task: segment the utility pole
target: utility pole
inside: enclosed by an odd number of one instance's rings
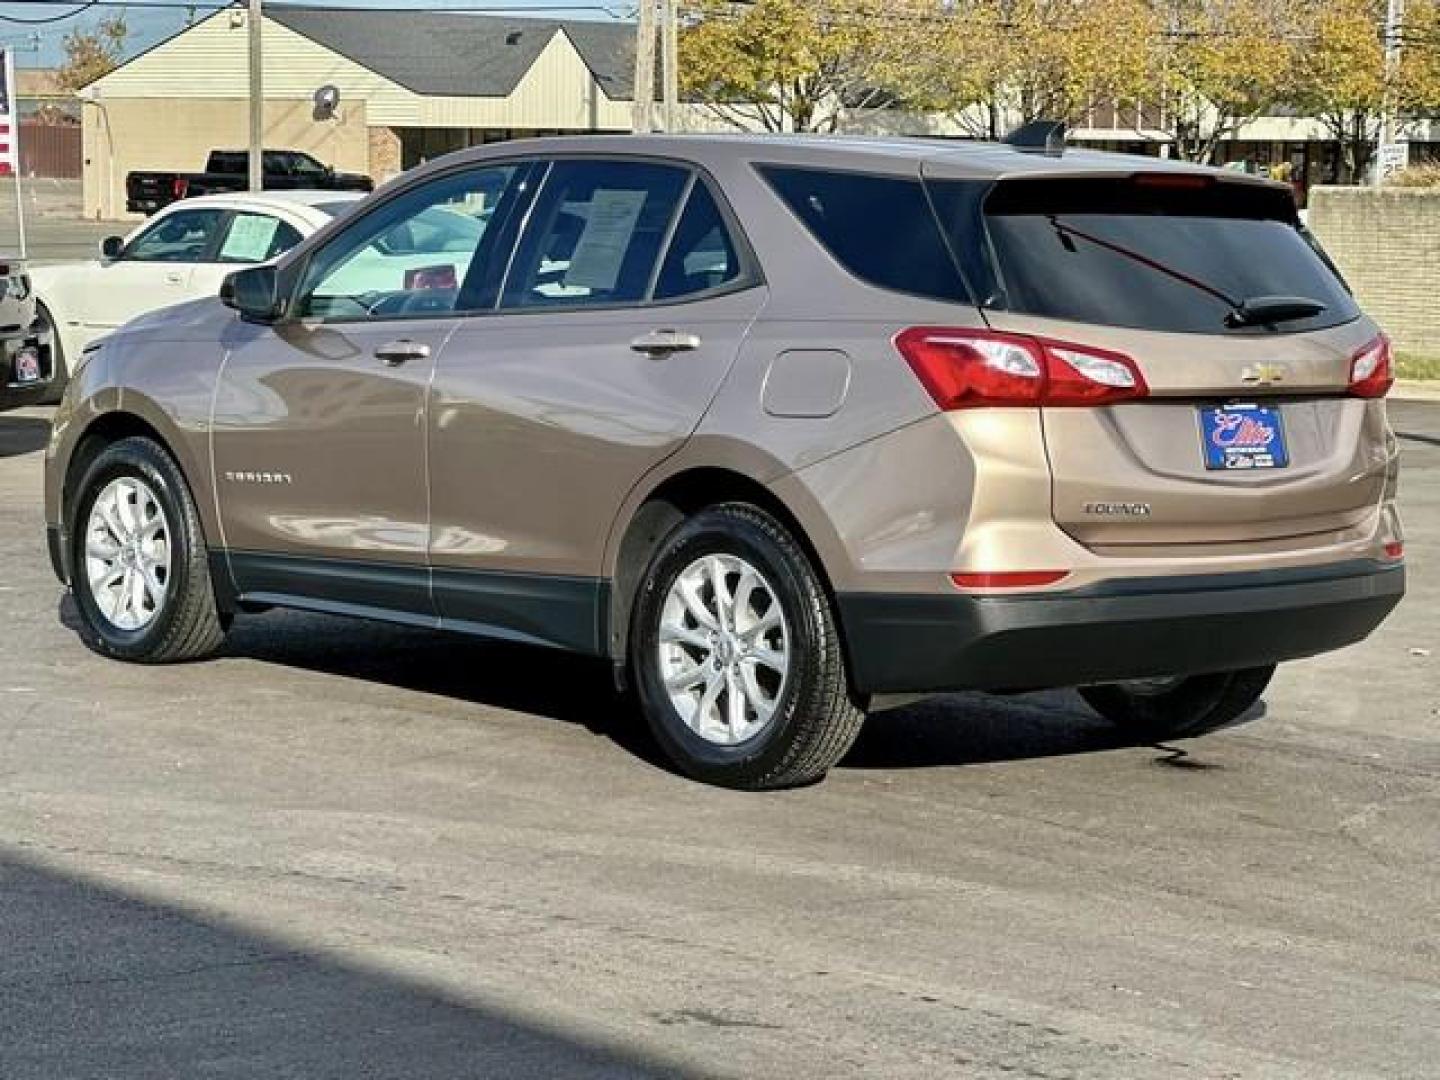
[[[248,184],[251,191],[261,191],[263,187],[264,95],[263,84],[262,43],[263,20],[262,0],[248,0],[249,92],[249,129]]]
[[[662,97],[663,103],[662,118],[664,129],[668,132],[675,132],[678,122],[678,14],[675,0],[661,0],[662,34]]]
[[[1386,148],[1395,141],[1395,133],[1393,88],[1400,61],[1401,38],[1404,4],[1403,0],[1388,0],[1384,36],[1384,56],[1385,86],[1381,110],[1381,119],[1372,177],[1373,185],[1378,186],[1384,181],[1386,164]]]
[[[654,130],[655,51],[656,42],[655,0],[640,0],[638,12],[632,129],[636,133],[648,133]]]

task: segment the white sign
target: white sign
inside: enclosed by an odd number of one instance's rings
[[[279,219],[263,215],[240,213],[235,216],[220,254],[221,261],[258,262],[266,260],[280,225]]]
[[[1391,178],[1408,166],[1409,158],[1409,142],[1401,141],[1379,145],[1377,154],[1376,167],[1382,182]]]
[[[607,291],[616,288],[624,259],[627,253],[648,193],[643,190],[601,190],[593,192],[584,229],[571,255],[569,266],[564,276],[564,285],[585,287],[595,291]]]

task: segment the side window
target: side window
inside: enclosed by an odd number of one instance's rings
[[[879,287],[927,297],[968,302],[967,293],[919,178],[764,166],[760,173],[823,247],[856,278]]]
[[[503,302],[505,308],[620,304],[646,300],[662,246],[690,176],[689,170],[676,166],[623,161],[575,160],[555,162],[544,184],[505,287]]]
[[[335,237],[311,259],[295,306],[299,316],[341,319],[386,318],[450,313],[474,307],[462,299],[471,269],[496,256],[493,242],[487,243],[490,223],[523,195],[529,166],[503,165],[457,173],[426,183],[363,215]]]
[[[216,208],[197,208],[176,211],[163,216],[133,240],[123,252],[123,261],[200,263],[206,259],[226,212]]]
[[[692,189],[671,240],[654,289],[655,299],[672,299],[715,288],[736,279],[741,272],[737,250],[714,198],[706,184],[698,179]]]
[[[298,230],[288,223],[269,215],[244,211],[233,213],[218,252],[217,261],[224,263],[254,263],[267,261],[278,256],[300,242],[302,238]]]

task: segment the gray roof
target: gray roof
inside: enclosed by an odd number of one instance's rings
[[[411,11],[307,8],[276,5],[265,9],[268,18],[422,96],[508,97],[557,32],[567,35],[610,99],[629,100],[633,92],[634,24],[616,21],[565,20]]]

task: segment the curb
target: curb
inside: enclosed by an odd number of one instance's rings
[[[1397,380],[1388,397],[1393,400],[1431,402],[1440,402],[1440,380]]]

